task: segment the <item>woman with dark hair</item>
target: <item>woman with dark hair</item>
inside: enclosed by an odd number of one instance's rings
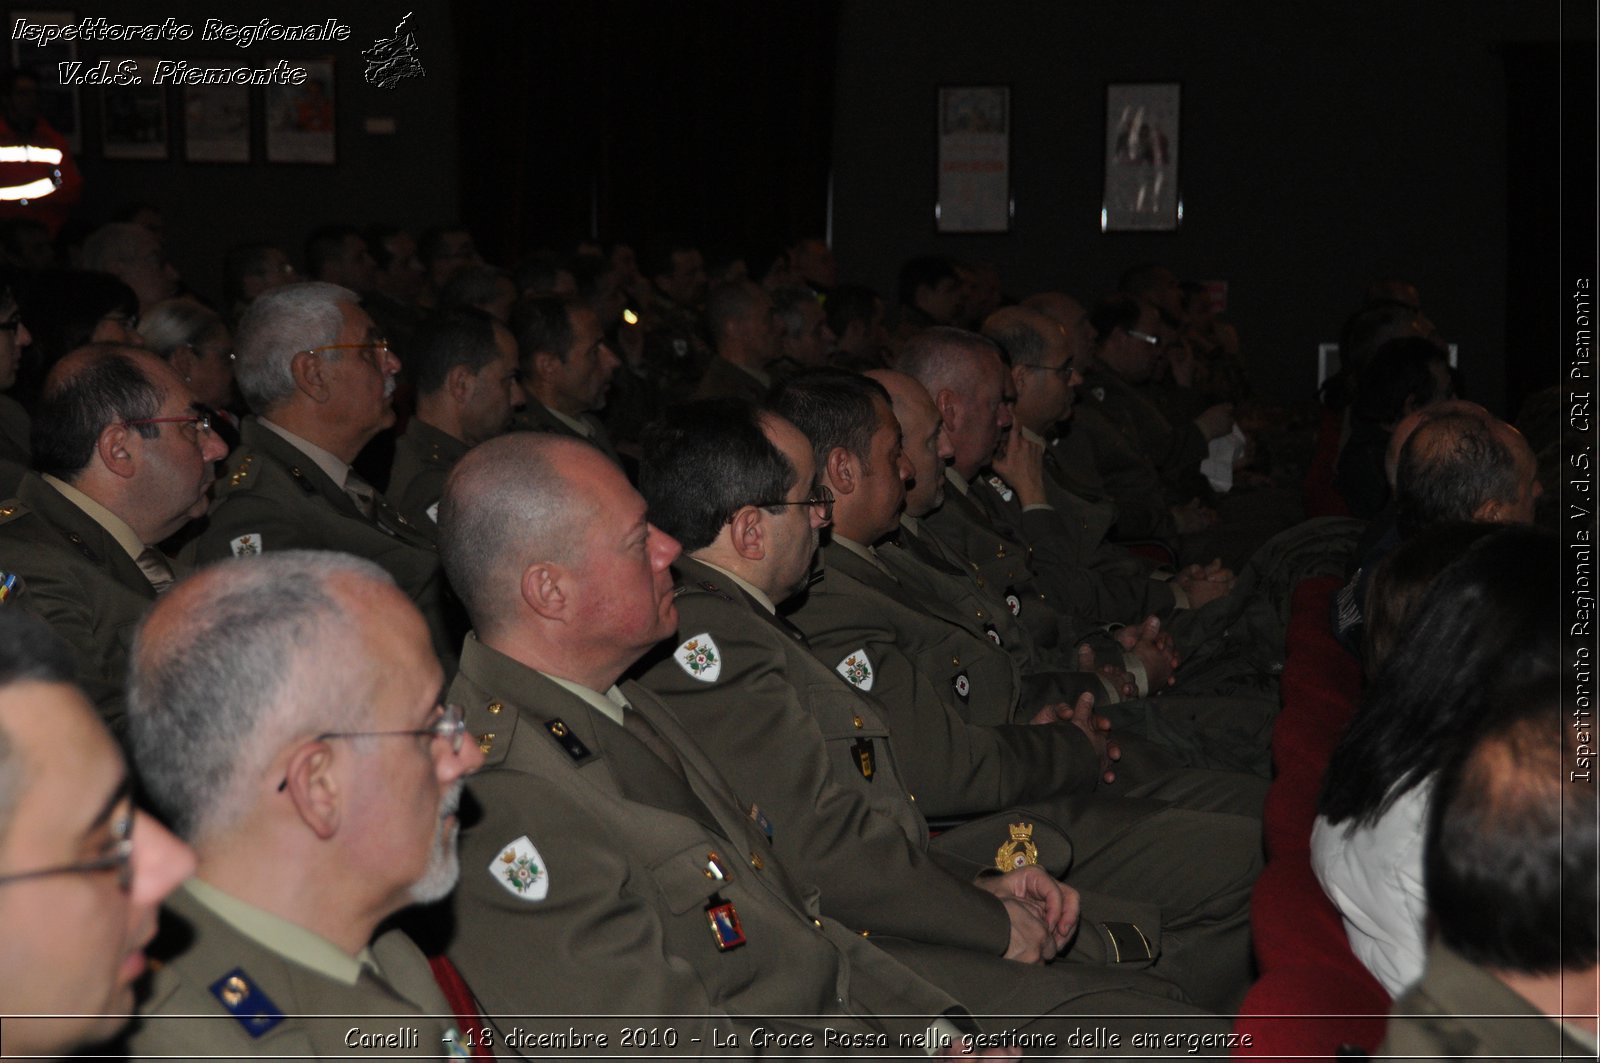
[[[48,270],[19,278],[15,290],[16,300],[26,320],[33,341],[23,357],[13,395],[25,408],[32,408],[50,369],[64,356],[85,343],[102,341],[143,346],[138,327],[138,298],[130,287],[110,274],[79,270]]]
[[[1312,865],[1328,896],[1340,910],[1355,954],[1394,996],[1421,976],[1425,952],[1425,899],[1420,861],[1433,777],[1498,704],[1497,694],[1507,686],[1554,676],[1559,666],[1559,553],[1554,535],[1519,525],[1498,530],[1473,543],[1441,572],[1415,609],[1400,622],[1407,630],[1381,664],[1361,705],[1330,761],[1312,839]],[[1403,551],[1438,548],[1429,538],[1407,543]]]

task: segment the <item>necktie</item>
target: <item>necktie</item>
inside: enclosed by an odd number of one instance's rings
[[[164,556],[154,547],[146,547],[135,560],[139,568],[149,581],[158,596],[167,591],[177,579],[174,571]]]
[[[376,508],[376,489],[352,470],[347,473],[344,485],[344,491],[365,518],[372,521]]]

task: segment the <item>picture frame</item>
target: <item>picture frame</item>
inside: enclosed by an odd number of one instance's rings
[[[251,94],[248,85],[189,85],[182,89],[184,125],[184,159],[188,162],[211,163],[248,163],[251,159]]]
[[[59,72],[59,64],[78,60],[77,41],[63,40],[40,46],[12,39],[10,53],[13,69],[31,69],[38,75],[39,109],[44,119],[67,140],[70,149],[75,156],[82,154],[83,147],[81,106],[79,88],[61,84],[58,76],[50,76]],[[77,12],[65,10],[13,10],[7,16],[12,26],[21,19],[39,25],[62,26],[75,24],[78,20]]]
[[[934,212],[937,233],[1003,233],[1011,230],[1014,211],[1009,179],[1011,114],[1009,85],[941,86],[938,90],[937,188]]]
[[[1107,85],[1104,153],[1105,169],[1101,215],[1101,231],[1175,231],[1182,223],[1183,207],[1179,182],[1181,83],[1174,82],[1112,83]]]
[[[158,61],[154,56],[102,56],[113,70],[134,69],[141,81],[137,84],[103,86],[99,90],[101,101],[101,155],[108,160],[164,161],[170,157],[170,134],[167,110],[167,89],[163,86],[152,84]]]
[[[334,165],[337,160],[337,121],[335,60],[331,57],[302,61],[308,76],[302,85],[270,86],[265,89],[266,131],[266,160],[270,163]]]

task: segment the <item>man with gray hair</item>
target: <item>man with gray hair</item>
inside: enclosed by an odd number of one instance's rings
[[[132,802],[128,769],[117,746],[72,681],[71,654],[37,621],[13,607],[0,606],[0,1013],[6,1055],[30,1058],[59,1055],[114,1034],[133,1005],[133,983],[145,967],[144,950],[155,931],[159,903],[194,869],[193,853]]]
[[[450,622],[432,531],[405,518],[350,466],[367,442],[395,421],[391,400],[400,363],[352,291],[319,281],[282,286],[257,298],[241,321],[235,344],[237,386],[254,416],[243,419],[240,444],[220,477],[207,528],[192,547],[200,562],[287,549],[331,549],[366,558],[382,566],[423,611],[442,661],[453,661],[460,634]]]
[[[49,374],[33,423],[33,470],[24,476],[14,497],[0,503],[0,582],[12,575],[26,587],[25,603],[71,646],[77,661],[77,680],[115,729],[120,723],[122,692],[134,624],[182,572],[157,546],[204,513],[214,462],[226,455],[227,447],[210,428],[209,414],[171,366],[144,350],[96,343],[67,355]]]
[[[488,759],[471,788],[484,817],[462,834],[464,878],[454,897],[456,934],[448,950],[492,1018],[533,1012],[571,1016],[582,1032],[616,1024],[581,1025],[611,1014],[677,1015],[676,1033],[700,1052],[745,1051],[757,1030],[809,1037],[812,1046],[843,1051],[903,1032],[921,1033],[942,1016],[970,1023],[958,1004],[853,932],[819,914],[815,888],[792,878],[766,833],[789,829],[734,793],[705,753],[654,694],[620,676],[650,647],[673,632],[677,621],[670,567],[679,545],[648,522],[645,502],[606,457],[585,443],[541,433],[512,433],[475,447],[452,471],[440,513],[442,556],[474,622],[450,696],[463,707]],[[846,1038],[823,1046],[825,1029]]]
[[[421,617],[381,568],[357,558],[329,552],[288,551],[249,561],[225,561],[184,582],[150,615],[137,640],[130,680],[130,732],[135,761],[150,797],[200,858],[197,876],[169,902],[154,952],[163,959],[125,1046],[130,1057],[417,1055],[460,1054],[448,1007],[420,950],[398,929],[373,937],[380,923],[410,904],[437,901],[453,888],[458,872],[455,811],[463,779],[483,762],[458,710],[440,703],[443,675]],[[381,1016],[385,1024],[360,1025],[360,1016]],[[393,1035],[393,1016],[406,1017],[398,1037]]]

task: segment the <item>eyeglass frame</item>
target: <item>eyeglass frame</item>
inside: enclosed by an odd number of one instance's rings
[[[131,888],[133,876],[132,862],[134,822],[137,816],[137,809],[130,806],[128,813],[113,829],[115,848],[111,854],[93,859],[28,871],[0,875],[0,886],[18,882],[69,874],[87,874],[116,870],[118,888],[125,893]],[[131,798],[131,786],[125,783],[113,800],[116,804]]]
[[[458,755],[464,745],[468,731],[465,720],[465,710],[456,704],[443,704],[435,706],[442,711],[439,719],[426,728],[368,731],[323,732],[311,740],[319,742],[334,739],[350,739],[370,737],[427,737],[431,740],[440,738],[449,739],[452,756]],[[278,792],[284,792],[289,784],[286,776],[277,787]]]
[[[1069,380],[1076,370],[1072,362],[1068,361],[1060,366],[1049,366],[1038,363],[1013,363],[1017,367],[1054,373],[1062,379]]]
[[[393,355],[393,349],[387,338],[374,341],[362,343],[328,344],[302,350],[297,353],[316,355],[320,356],[323,352],[332,351],[355,350],[378,350]]]
[[[173,417],[142,418],[118,422],[119,426],[126,428],[135,428],[148,425],[172,424],[194,424],[196,428],[196,439],[202,433],[214,431],[212,414],[207,413],[189,416]]]
[[[826,484],[818,483],[813,493],[822,497],[810,497],[804,500],[794,501],[783,500],[779,501],[747,503],[757,508],[767,509],[794,506],[810,506],[814,508],[821,507],[821,519],[824,524],[831,523],[836,497]],[[731,515],[726,523],[731,523],[733,518]]]
[[[20,311],[15,312],[6,319],[0,322],[0,332],[8,332],[15,333],[25,327]]]
[[[1128,329],[1124,329],[1125,333],[1132,338],[1151,346],[1160,346],[1161,340],[1158,336],[1138,330]]]

